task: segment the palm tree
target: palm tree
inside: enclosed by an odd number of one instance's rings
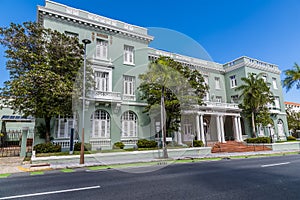
[[[249,73],[247,78],[245,77],[241,78],[241,80],[245,83],[236,88],[236,91],[242,91],[240,96],[239,97],[239,98],[243,98],[242,104],[239,106],[243,109],[243,113],[248,117],[251,118],[252,134],[253,137],[256,137],[256,120],[258,115],[261,114],[265,116],[266,109],[267,105],[274,102],[274,100],[273,93],[271,92],[269,87],[262,77],[262,73],[261,73],[257,75],[253,73]]]
[[[293,69],[286,70],[285,72],[285,76],[286,76],[284,80],[283,81],[283,86],[286,87],[286,91],[289,91],[295,84],[297,89],[300,89],[300,67],[296,62],[293,67]]]

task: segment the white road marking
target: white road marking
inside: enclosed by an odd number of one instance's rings
[[[4,197],[0,198],[0,200],[12,199],[19,198],[29,197],[36,196],[46,195],[53,194],[63,193],[77,191],[87,190],[100,188],[100,186],[91,186],[89,187],[77,188],[71,189],[61,190],[45,192],[29,194],[20,195]]]
[[[270,167],[274,166],[285,165],[290,164],[290,162],[286,162],[282,163],[277,163],[273,164],[261,165],[261,167]]]

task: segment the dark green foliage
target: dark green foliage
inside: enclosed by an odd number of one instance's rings
[[[298,112],[292,111],[288,109],[287,112],[286,110],[287,116],[288,126],[290,130],[291,130],[294,137],[299,137],[299,136],[296,131],[296,130],[300,130],[300,112]]]
[[[193,142],[193,146],[196,147],[204,147],[204,145],[203,141],[199,140],[194,140]]]
[[[37,151],[35,152],[38,153],[50,153],[61,152],[61,146],[59,145],[55,145],[51,143],[40,143],[42,144],[38,144],[34,146],[33,150]]]
[[[288,141],[292,141],[296,140],[296,137],[292,136],[288,136],[287,139]]]
[[[81,143],[79,142],[80,143],[75,143],[74,147],[74,151],[80,151],[81,149]],[[91,144],[87,143],[85,143],[84,146],[84,151],[91,151]]]
[[[142,139],[138,140],[137,144],[138,148],[153,148],[157,147],[157,142],[152,140],[151,140]]]
[[[245,142],[250,143],[271,143],[271,139],[268,137],[260,137],[256,138],[247,138],[245,141]]]
[[[123,149],[125,145],[124,146],[123,142],[118,142],[114,143],[114,146],[112,146],[116,149]]]
[[[293,69],[291,69],[284,71],[285,75],[285,79],[283,81],[283,85],[286,89],[286,91],[289,91],[292,87],[296,86],[296,89],[300,89],[300,67],[296,62],[293,67]]]
[[[0,44],[6,48],[5,55],[7,59],[6,68],[9,72],[10,76],[10,80],[4,82],[4,86],[1,90],[0,94],[3,100],[5,105],[10,107],[17,112],[22,113],[26,116],[30,115],[36,118],[45,118],[45,136],[46,142],[50,142],[50,121],[52,117],[72,115],[72,100],[74,81],[83,62],[83,47],[76,38],[72,38],[62,33],[50,29],[46,29],[37,23],[30,22],[26,22],[22,24],[11,23],[9,27],[4,28],[0,28]]]
[[[263,74],[259,74],[249,73],[247,77],[240,78],[244,83],[235,89],[237,91],[242,91],[238,98],[243,98],[243,102],[239,105],[242,110],[243,115],[251,122],[252,133],[252,137],[256,137],[256,127],[259,123],[265,126],[269,124],[274,124],[270,116],[269,111],[267,105],[274,103],[274,96],[269,87],[269,83],[266,83],[262,77]]]

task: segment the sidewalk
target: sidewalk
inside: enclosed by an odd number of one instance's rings
[[[11,173],[26,172],[33,171],[54,169],[73,168],[77,168],[90,166],[107,165],[111,165],[135,163],[159,162],[166,159],[152,158],[143,158],[142,152],[135,152],[136,157],[131,156],[127,157],[123,155],[124,156],[121,160],[116,160],[112,159],[103,161],[100,157],[97,157],[97,154],[91,154],[85,155],[85,164],[79,164],[79,156],[72,156],[76,159],[69,161],[64,160],[68,156],[52,156],[47,158],[47,162],[44,162],[36,164],[23,164],[22,161],[23,159],[19,157],[10,157],[0,158],[0,174]],[[276,154],[296,153],[299,151],[264,151],[246,152],[224,153],[211,153],[204,155],[193,155],[183,156],[185,155],[167,159],[170,160],[200,158],[208,159],[211,158],[224,158],[250,156],[254,156],[256,155],[261,156],[265,155]],[[40,159],[42,160],[47,157],[42,157]],[[119,153],[113,153],[116,154],[121,154]]]

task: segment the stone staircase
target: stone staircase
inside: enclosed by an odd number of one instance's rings
[[[226,141],[226,143],[215,143],[212,147],[211,153],[229,152],[227,153],[236,152],[244,152],[261,151],[266,151],[271,150],[271,149],[265,146],[258,145],[254,145],[252,144],[248,145],[243,142],[230,141]]]

